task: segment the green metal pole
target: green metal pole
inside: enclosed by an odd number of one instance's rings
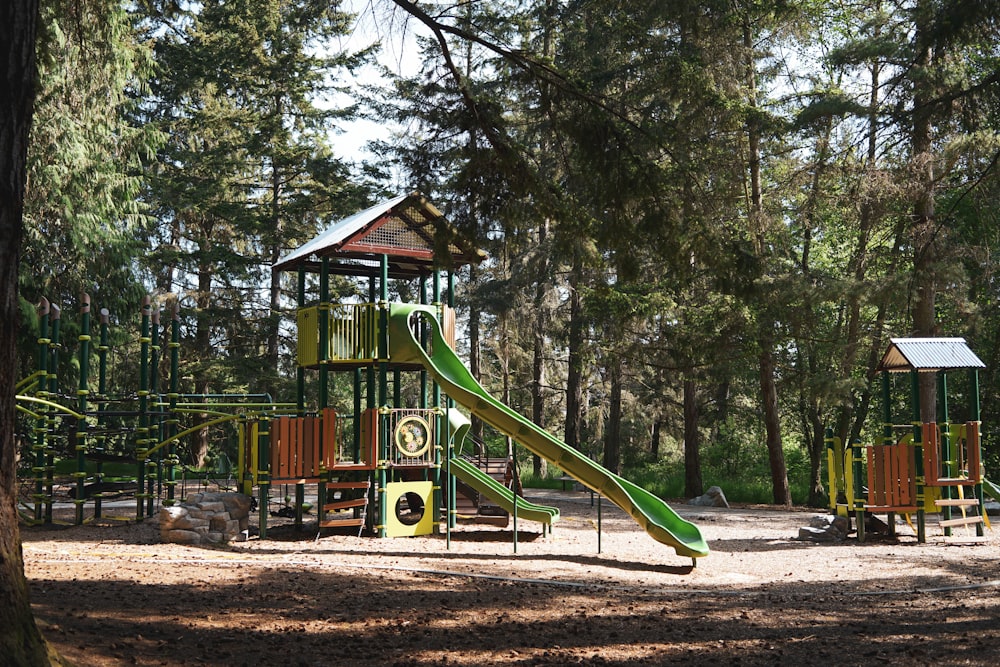
[[[270,483],[270,451],[269,438],[272,422],[268,419],[261,419],[261,429],[258,433],[259,440],[258,467],[258,479],[260,499],[259,508],[259,539],[266,539]]]
[[[305,412],[305,369],[301,366],[297,364],[296,371],[297,407],[297,412],[298,416],[304,416]],[[306,275],[305,267],[298,268],[297,293],[298,308],[305,308]],[[305,341],[299,340],[297,344],[302,345]]]
[[[361,458],[361,429],[362,397],[362,374],[360,368],[355,368],[353,376],[353,382],[354,386],[353,401],[354,426],[353,433],[353,462],[360,462]]]
[[[107,398],[107,357],[109,349],[109,310],[103,307],[100,311],[100,329],[98,351],[98,395],[101,400],[98,410],[97,424],[98,428],[98,435],[95,443],[97,450],[102,452],[106,451],[107,438],[104,432],[106,425],[106,419],[103,415],[107,408],[106,402]],[[95,496],[95,519],[102,518],[102,504],[103,494],[99,491]],[[103,481],[103,461],[97,460],[96,465],[95,481],[99,484]]]
[[[923,448],[928,444],[923,442],[919,382],[919,374],[915,371],[910,371],[910,400],[912,412],[911,416],[913,428],[913,443],[920,443],[919,448],[916,452],[916,460],[918,492],[917,503],[917,538],[919,543],[926,542],[926,512],[924,508],[924,495],[921,491],[926,480],[926,472],[923,466]]]
[[[319,331],[319,399],[319,409],[329,406],[329,348],[330,316],[329,259],[324,257],[321,261],[320,284],[320,300],[318,321]]]
[[[150,382],[149,391],[151,396],[159,396],[159,363],[160,341],[160,312],[158,306],[151,309],[150,376]],[[155,471],[156,495],[162,497],[162,449],[156,453],[155,460],[147,461],[147,475],[151,471]],[[149,442],[153,445],[161,441],[161,423],[163,418],[161,414],[152,418],[149,425]],[[154,494],[153,489],[154,477],[149,475],[147,503],[147,516],[152,516],[154,511]],[[162,413],[162,409],[157,411]]]
[[[144,505],[146,481],[146,455],[149,447],[148,406],[150,329],[151,301],[149,296],[145,295],[142,300],[140,330],[140,370],[138,397],[139,424],[137,430],[136,446],[137,470],[137,494],[136,521],[142,521],[144,517]]]
[[[33,471],[35,479],[34,508],[34,517],[36,521],[42,521],[45,496],[46,453],[48,437],[47,419],[44,411],[40,411],[34,430],[34,462]],[[37,364],[40,375],[39,389],[35,393],[40,398],[46,398],[48,394],[47,372],[50,340],[49,335],[49,316],[50,308],[48,300],[43,297],[40,302],[37,309],[39,317],[38,357]]]
[[[970,410],[971,420],[979,426],[981,419],[980,392],[978,373],[978,369],[970,369],[969,379],[970,381]],[[984,494],[982,480],[974,486],[974,494],[979,504],[980,515],[984,514]],[[980,437],[977,445],[980,449],[976,453],[976,458],[982,463],[981,432],[980,428]],[[977,536],[983,537],[984,533],[984,528],[983,524],[977,524],[976,527]],[[969,473],[974,474],[977,479],[982,479],[980,475],[981,470],[976,470]]]
[[[179,366],[180,340],[180,327],[179,304],[175,302],[172,309],[170,328],[171,334],[168,346],[170,354],[170,373],[168,399],[168,414],[165,424],[166,436],[171,439],[177,434],[179,425],[179,417],[176,411],[179,394],[180,371]],[[166,476],[166,506],[172,506],[176,499],[176,469],[180,462],[176,452],[176,443],[172,440],[167,447],[166,460],[167,465]]]
[[[449,447],[445,453],[445,460],[448,465],[448,473],[441,480],[440,469],[440,461],[435,469],[435,487],[440,489],[443,483],[448,483],[449,511],[453,505],[453,500],[457,493],[457,480],[451,473],[451,461],[455,454],[453,441],[449,438]],[[446,303],[450,307],[454,307],[455,294],[454,287],[454,272],[448,271]],[[517,549],[517,500],[515,492],[514,503],[514,548],[515,554]],[[447,410],[455,409],[455,403],[451,397],[447,397],[445,405]],[[441,507],[440,491],[435,507]],[[454,515],[450,510],[448,515],[449,523]],[[450,418],[446,422],[446,428],[450,429]]]
[[[54,400],[58,395],[58,357],[61,346],[60,336],[61,314],[61,308],[55,304],[51,304],[51,341],[49,345],[48,377],[48,397]],[[51,524],[53,519],[54,471],[55,463],[54,449],[50,438],[46,452],[46,492],[45,523]],[[47,423],[47,429],[50,436],[55,433],[57,419],[55,413],[50,411]]]
[[[947,387],[947,374],[944,370],[937,373],[938,389],[938,402],[937,409],[939,421],[938,428],[940,429],[941,455],[944,465],[943,471],[946,478],[951,479],[958,476],[958,472],[955,468],[955,463],[951,444]],[[953,499],[953,488],[950,486],[941,486],[942,499]],[[943,519],[949,521],[952,517],[951,506],[943,506],[941,510]],[[952,531],[950,527],[945,527],[944,532],[945,536],[952,536]]]
[[[381,460],[379,466],[379,537],[384,537],[386,532],[385,528],[389,511],[395,511],[395,508],[389,508],[385,485],[389,482],[387,466],[389,455],[391,434],[389,433],[387,408],[388,396],[387,382],[389,349],[388,332],[388,271],[389,265],[388,256],[384,254],[380,258],[379,287],[379,325],[378,400],[379,412],[378,421],[379,456]]]
[[[88,408],[89,380],[89,373],[91,309],[91,301],[89,295],[85,293],[81,295],[81,330],[78,336],[79,346],[78,354],[79,372],[79,381],[77,393],[77,408],[80,415],[85,415]],[[84,514],[86,470],[86,419],[78,419],[77,424],[75,447],[77,460],[75,509],[75,522],[78,526],[83,524]]]

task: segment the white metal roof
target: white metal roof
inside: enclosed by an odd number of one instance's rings
[[[899,372],[915,370],[920,371],[929,371],[985,368],[985,365],[968,346],[964,338],[893,338],[877,369],[881,371]]]

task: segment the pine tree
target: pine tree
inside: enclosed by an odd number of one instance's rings
[[[333,155],[328,139],[345,112],[324,107],[325,99],[334,93],[338,71],[361,64],[365,54],[323,53],[329,40],[349,30],[349,18],[327,2],[208,2],[169,20],[172,29],[158,32],[157,59],[161,67],[148,117],[169,139],[152,166],[150,198],[160,224],[151,236],[148,264],[162,292],[180,292],[186,312],[194,311],[193,361],[194,392],[252,386],[276,394],[283,347],[279,337],[283,288],[278,275],[270,275],[270,266],[286,249],[310,239],[321,224],[357,210],[365,200],[364,190],[352,184],[348,166]],[[195,461],[204,458],[204,434],[194,453]],[[267,283],[266,297],[258,287]]]

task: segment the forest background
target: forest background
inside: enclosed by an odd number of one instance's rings
[[[271,274],[270,264],[333,222],[388,197],[419,189],[490,257],[458,274],[461,351],[484,386],[508,404],[613,469],[670,496],[692,496],[717,483],[735,500],[824,503],[825,432],[872,441],[882,428],[875,367],[891,336],[962,336],[988,366],[980,377],[988,475],[1000,471],[995,442],[1000,395],[1000,305],[991,245],[1000,238],[999,2],[722,0],[636,3],[593,0],[361,3],[356,7],[387,41],[408,30],[413,40],[405,69],[385,68],[378,82],[361,85],[351,73],[378,66],[378,44],[344,50],[357,18],[336,2],[317,0],[43,0],[38,41],[38,87],[29,150],[19,294],[22,321],[15,373],[23,378],[36,368],[39,301],[44,297],[64,309],[62,382],[75,387],[76,311],[82,291],[113,317],[112,382],[124,387],[134,376],[140,298],[152,293],[156,309],[181,314],[184,393],[266,392],[283,401],[295,396],[294,277]],[[358,117],[386,126],[362,162],[338,150],[340,135]],[[204,431],[185,445],[186,462],[200,466],[229,455],[226,437]],[[364,299],[368,286],[341,279],[334,299]],[[544,462],[527,458],[524,469],[542,477]],[[903,389],[896,421],[910,422]],[[334,397],[350,413],[349,386]],[[412,287],[400,284],[397,297],[413,299]]]

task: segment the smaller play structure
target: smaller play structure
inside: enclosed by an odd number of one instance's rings
[[[855,515],[858,539],[865,540],[865,514],[887,514],[889,534],[895,534],[895,515],[915,516],[918,542],[927,541],[926,515],[940,514],[938,525],[947,541],[966,542],[982,541],[987,518],[983,510],[983,487],[993,488],[984,477],[982,463],[978,370],[986,367],[961,338],[893,338],[878,367],[882,377],[883,433],[880,442],[866,446],[856,443],[846,446],[829,432],[827,440],[830,509],[844,516]],[[921,381],[933,383],[936,405],[921,410]],[[894,421],[894,406],[909,405],[909,423]],[[960,371],[967,375],[967,382],[960,388],[949,385],[949,373]],[[897,388],[908,392],[908,400],[899,400]],[[921,415],[936,414],[936,421],[923,420]],[[961,413],[956,422],[954,412]]]

